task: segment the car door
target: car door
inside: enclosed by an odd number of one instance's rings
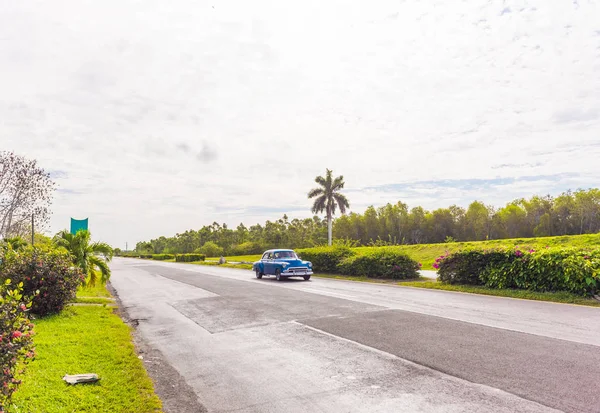
[[[262,261],[264,270],[264,274],[274,274],[273,258],[272,254],[273,253],[269,252],[264,254],[261,261]]]

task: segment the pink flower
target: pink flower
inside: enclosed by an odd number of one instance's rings
[[[27,308],[26,308],[25,304],[21,304],[20,307],[22,311],[26,311]]]
[[[22,336],[22,333],[19,331],[15,331],[12,333],[12,337],[14,338],[18,338]]]
[[[530,249],[529,252],[529,253],[533,253],[536,251],[534,249]]]
[[[517,250],[516,252],[515,250],[515,255],[518,257],[520,257],[524,254],[519,250]]]
[[[434,262],[433,266],[435,269],[439,269],[439,264],[435,263]]]

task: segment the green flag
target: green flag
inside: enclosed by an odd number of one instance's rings
[[[78,231],[83,230],[88,230],[88,218],[80,220],[78,220],[71,218],[71,228],[70,232],[75,235]]]

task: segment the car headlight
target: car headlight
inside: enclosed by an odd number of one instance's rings
[[[282,263],[282,265],[284,268],[288,266],[290,264],[288,263],[284,263],[286,262]]]

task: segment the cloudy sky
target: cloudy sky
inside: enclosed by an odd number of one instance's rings
[[[58,182],[50,233],[69,226],[69,217],[89,217],[93,235],[117,246],[217,222],[252,224],[287,214],[291,217],[309,217],[310,202],[305,199],[314,177],[329,168],[344,176],[353,211],[398,200],[428,208],[467,204],[475,199],[499,206],[517,197],[600,186],[600,0],[523,1],[309,0],[298,2],[255,0],[52,0],[0,0],[0,148],[38,159]]]

